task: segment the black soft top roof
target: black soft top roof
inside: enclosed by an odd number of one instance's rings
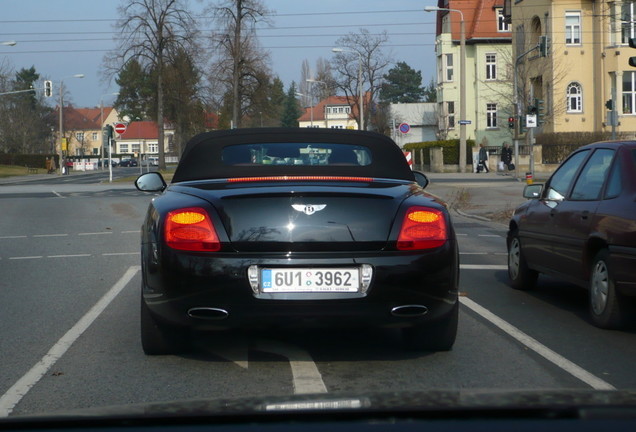
[[[347,176],[355,176],[396,179],[414,181],[414,177],[401,150],[393,140],[379,133],[352,130],[287,128],[257,128],[253,129],[235,129],[203,133],[192,138],[187,144],[173,178],[172,183],[196,180],[242,177],[290,175]],[[227,146],[241,144],[257,144],[260,143],[328,143],[364,146],[371,152],[372,160],[368,166],[302,166],[276,165],[232,166],[222,163],[222,149]]]

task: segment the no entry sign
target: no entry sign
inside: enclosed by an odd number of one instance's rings
[[[128,126],[124,123],[117,123],[116,125],[115,123],[114,130],[115,132],[120,135],[124,133],[126,131],[127,127]]]

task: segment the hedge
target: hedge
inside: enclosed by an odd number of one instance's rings
[[[57,154],[53,155],[39,154],[26,154],[4,153],[0,153],[0,165],[24,166],[32,168],[46,168],[46,159],[52,156],[55,158],[56,166],[59,166],[59,158]]]
[[[444,164],[451,165],[459,165],[459,140],[455,139],[456,140],[445,140],[411,143],[406,144],[403,146],[404,150],[413,151],[419,158],[419,149],[424,149],[423,154],[423,161],[417,161],[417,164],[430,165],[430,157],[428,149],[441,147],[443,152]],[[466,140],[466,146],[467,162],[468,164],[472,163],[472,149],[475,143],[474,140],[468,139],[470,140]]]

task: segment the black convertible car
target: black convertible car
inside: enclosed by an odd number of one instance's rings
[[[237,129],[199,134],[188,143],[169,187],[159,173],[151,172],[137,178],[137,189],[162,193],[151,202],[142,229],[141,249],[142,265],[141,338],[145,354],[177,353],[189,348],[189,331],[282,326],[401,327],[407,348],[427,350],[450,350],[455,340],[458,320],[458,246],[446,205],[422,190],[427,182],[425,175],[412,172],[398,146],[385,136],[369,132],[321,129]]]

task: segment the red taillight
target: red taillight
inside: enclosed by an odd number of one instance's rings
[[[397,243],[397,249],[402,250],[417,250],[435,248],[443,245],[447,240],[447,229],[445,216],[443,212],[436,209],[425,207],[410,207],[404,218]]]
[[[185,208],[169,212],[166,217],[164,232],[167,245],[174,249],[192,251],[219,251],[221,246],[219,239],[208,214],[203,208]]]

